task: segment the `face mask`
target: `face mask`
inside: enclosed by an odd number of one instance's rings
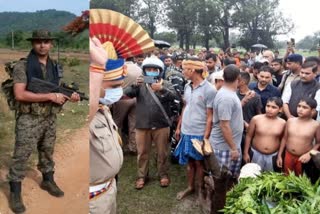
[[[152,72],[146,71],[146,75],[149,76],[155,77],[159,76],[159,72]]]
[[[100,100],[99,100],[102,104],[107,105],[111,105],[116,102],[119,101],[123,94],[123,89],[120,87],[116,88],[109,88],[105,89],[105,96],[104,98],[100,98]]]

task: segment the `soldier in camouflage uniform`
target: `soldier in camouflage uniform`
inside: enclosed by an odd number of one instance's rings
[[[52,41],[54,38],[50,36],[50,32],[43,30],[33,31],[32,38],[26,39],[32,42],[32,49],[28,56],[25,60],[21,60],[14,66],[12,76],[14,85],[13,86],[15,99],[17,103],[16,114],[16,125],[15,129],[16,139],[12,161],[12,165],[9,171],[8,178],[10,186],[10,196],[9,203],[12,210],[16,213],[20,213],[26,211],[21,196],[21,182],[25,176],[27,166],[27,162],[34,149],[37,148],[39,157],[38,168],[42,173],[43,177],[41,188],[47,191],[52,195],[61,198],[64,194],[56,184],[53,178],[54,168],[53,154],[56,135],[56,115],[60,110],[62,105],[68,100],[75,102],[80,100],[79,95],[75,93],[68,97],[60,93],[34,93],[27,90],[28,81],[33,77],[39,78],[48,81],[52,83],[59,84],[60,75],[58,73],[57,64],[49,58],[49,52],[52,46]]]

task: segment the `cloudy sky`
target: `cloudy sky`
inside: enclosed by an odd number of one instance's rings
[[[38,10],[54,9],[68,11],[73,13],[76,15],[81,15],[81,11],[87,10],[89,7],[89,1],[87,0],[0,0],[0,12],[8,11],[29,12],[34,12]]]
[[[294,32],[283,38],[289,40],[292,36],[297,41],[301,39],[307,35],[313,35],[313,33],[320,30],[320,0],[302,0],[304,1],[296,0],[280,0],[280,7],[284,14],[292,19],[295,25]]]

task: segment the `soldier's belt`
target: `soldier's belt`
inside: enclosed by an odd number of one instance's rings
[[[55,105],[51,103],[20,103],[17,111],[20,113],[32,114],[35,115],[44,116],[48,116],[51,114],[56,114],[60,112],[61,108],[61,106]]]

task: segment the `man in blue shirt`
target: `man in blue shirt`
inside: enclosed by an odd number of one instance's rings
[[[269,66],[262,66],[259,71],[258,76],[258,82],[256,83],[250,83],[249,86],[250,89],[255,91],[256,93],[260,95],[262,103],[262,107],[261,112],[264,113],[265,113],[265,108],[268,98],[273,97],[281,97],[281,94],[279,90],[274,86],[270,84],[272,80],[272,75],[273,71],[271,67]]]

